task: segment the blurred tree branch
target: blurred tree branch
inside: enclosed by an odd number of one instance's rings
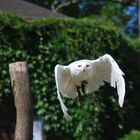
[[[62,8],[68,6],[72,4],[76,4],[75,3],[79,1],[77,0],[73,0],[69,1],[59,4],[57,0],[54,0],[54,1],[51,6],[51,10],[55,12],[58,11]]]
[[[137,5],[137,1],[140,1],[138,0],[112,0],[115,2],[122,3],[120,4],[127,5],[132,4]]]

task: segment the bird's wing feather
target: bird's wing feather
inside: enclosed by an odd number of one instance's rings
[[[71,98],[75,98],[76,96],[76,89],[73,82],[72,81],[70,71],[68,66],[63,66],[58,64],[58,65],[55,66],[55,79],[57,90],[58,98],[60,102],[63,113],[66,118],[69,119],[70,117],[67,112],[67,110],[66,106],[65,106],[61,96],[60,94],[61,92],[62,96],[68,97]]]
[[[90,82],[89,86],[89,90],[92,91],[96,90],[100,86],[104,84],[103,82],[105,81],[110,83],[111,86],[115,88],[116,86],[117,88],[117,92],[119,97],[118,100],[120,107],[124,106],[123,105],[125,93],[125,82],[123,76],[124,74],[115,61],[110,55],[107,54],[93,61],[93,70],[92,77],[93,77]],[[92,86],[92,82],[94,82],[96,86],[94,87]]]
[[[76,88],[72,79],[69,67],[68,66],[56,65],[55,70],[56,72],[55,73],[56,81],[57,89],[61,92],[62,96],[70,98],[75,98],[77,96],[76,93]]]

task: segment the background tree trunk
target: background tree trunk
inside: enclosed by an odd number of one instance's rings
[[[9,69],[11,81],[12,86],[14,95],[14,99],[15,103],[17,116],[16,123],[15,136],[15,140],[32,140],[33,122],[33,112],[32,101],[32,97],[30,92],[30,88],[28,72],[27,67],[25,62],[17,62],[9,65]]]
[[[138,27],[139,39],[140,37],[140,0],[138,0]]]

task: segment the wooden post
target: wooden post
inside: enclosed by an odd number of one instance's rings
[[[15,62],[17,63],[13,63],[9,64],[9,69],[11,81],[13,91],[14,95],[14,100],[16,108],[16,121],[15,136],[15,140],[32,140],[33,122],[33,112],[32,101],[32,97],[30,92],[30,88],[28,72],[27,67],[25,62]]]

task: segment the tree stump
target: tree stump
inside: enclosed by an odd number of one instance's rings
[[[15,140],[32,140],[33,122],[33,111],[32,102],[32,98],[31,94],[30,89],[29,77],[27,67],[25,62],[15,62],[17,63],[13,63],[9,64],[9,69],[11,81],[13,91],[14,95],[14,99],[16,110],[16,121],[15,136]]]

